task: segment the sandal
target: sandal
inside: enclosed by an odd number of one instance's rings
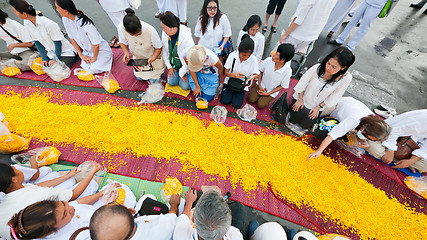
[[[265,33],[266,32],[268,27],[265,25],[262,27],[262,32]]]
[[[274,33],[278,32],[277,31],[277,27],[271,26],[271,31]]]
[[[115,47],[115,45],[118,41],[118,38],[116,36],[112,36],[114,37],[110,40],[109,46],[111,47]]]
[[[332,31],[331,31],[327,34],[327,38],[333,37],[331,36],[335,33]]]

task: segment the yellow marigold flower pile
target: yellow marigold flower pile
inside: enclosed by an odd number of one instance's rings
[[[37,94],[24,98],[19,95],[11,93],[10,95],[0,95],[0,112],[4,113],[9,121],[9,130],[27,137],[32,137],[48,142],[73,144],[77,147],[84,147],[111,154],[124,153],[131,153],[137,156],[151,156],[162,159],[176,158],[185,165],[182,171],[191,171],[196,167],[208,174],[215,175],[228,180],[235,185],[241,185],[248,193],[260,187],[265,189],[270,185],[275,192],[288,201],[299,206],[309,206],[344,228],[350,228],[363,239],[427,239],[427,215],[416,212],[405,204],[399,203],[397,199],[390,199],[383,190],[377,189],[357,174],[349,171],[326,156],[322,156],[315,160],[306,161],[306,156],[314,150],[289,136],[279,134],[273,135],[261,131],[255,134],[248,134],[235,127],[228,127],[208,121],[201,120],[189,114],[182,114],[171,111],[156,109],[150,105],[135,107],[118,106],[107,103],[85,106],[64,103],[56,104],[49,102],[51,96],[61,100],[61,96]]]

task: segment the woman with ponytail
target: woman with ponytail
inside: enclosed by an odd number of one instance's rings
[[[120,45],[124,53],[123,62],[126,64],[130,57],[130,48],[134,59],[143,59],[148,60],[148,65],[152,66],[152,71],[144,71],[141,67],[143,66],[134,66],[134,73],[137,79],[141,80],[160,79],[161,74],[165,71],[165,65],[161,56],[162,48],[162,42],[154,27],[138,18],[133,10],[129,7],[126,11],[126,15],[123,19],[122,23],[119,24],[118,28],[118,32]]]
[[[29,33],[41,56],[43,65],[52,65],[55,61],[55,57],[60,60],[66,63],[69,67],[78,60],[78,58],[72,46],[69,41],[65,39],[57,23],[37,13],[33,6],[29,4],[24,0],[10,0],[9,2],[15,14],[20,18],[24,20],[24,26]]]
[[[107,42],[104,40],[95,27],[93,21],[85,15],[82,11],[78,10],[72,0],[56,0],[55,3],[57,11],[61,15],[64,26],[71,40],[71,42],[81,59],[81,67],[95,74],[110,71],[112,66],[113,54]]]

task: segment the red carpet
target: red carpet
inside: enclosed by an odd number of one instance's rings
[[[313,211],[307,207],[299,208],[281,199],[275,197],[274,192],[264,189],[259,189],[248,194],[238,185],[234,190],[228,181],[215,176],[205,174],[199,170],[189,173],[181,172],[182,165],[173,159],[169,162],[164,161],[150,157],[137,158],[131,155],[120,154],[116,156],[108,157],[85,148],[74,149],[73,145],[63,146],[55,145],[62,153],[61,159],[77,163],[81,163],[88,160],[93,160],[100,163],[113,159],[111,163],[113,173],[154,181],[164,180],[168,176],[175,176],[185,185],[200,189],[203,184],[215,184],[225,191],[231,191],[233,200],[237,200],[247,205],[283,218],[319,232],[335,232],[351,236],[353,240],[360,238],[349,231],[344,231],[338,224],[323,220],[320,213]],[[328,150],[332,158],[337,159],[338,153],[341,157],[341,163],[347,165],[350,171],[355,171],[363,178],[384,191],[390,196],[397,198],[401,203],[405,202],[419,212],[427,213],[427,204],[426,200],[418,198],[399,181],[404,177],[387,166],[367,157],[361,161],[356,157],[341,149],[333,143]],[[22,86],[0,86],[0,95],[12,89],[16,92],[21,92],[25,96],[35,92],[52,91],[54,96],[61,96],[51,101],[64,101],[86,105],[91,105],[96,103],[114,100],[117,104],[128,106],[135,106],[136,101],[113,96],[79,91],[56,89],[31,88]],[[243,131],[250,133],[262,129],[272,134],[281,134],[281,133],[235,119],[228,118],[225,125],[230,126],[236,125],[241,126]],[[153,108],[169,109],[194,115],[202,119],[211,121],[208,113],[162,106],[152,105]],[[46,143],[37,143],[33,140],[29,149],[47,145]],[[313,145],[318,145],[319,141],[309,136],[306,140]]]

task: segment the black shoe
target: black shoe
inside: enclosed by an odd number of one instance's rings
[[[419,5],[414,3],[412,3],[411,2],[410,7],[418,9],[421,9],[423,7]]]
[[[427,10],[426,10],[422,13],[427,14]]]
[[[339,43],[335,40],[329,40],[328,43],[331,44],[335,45],[339,45],[339,46],[343,44],[341,43]]]

